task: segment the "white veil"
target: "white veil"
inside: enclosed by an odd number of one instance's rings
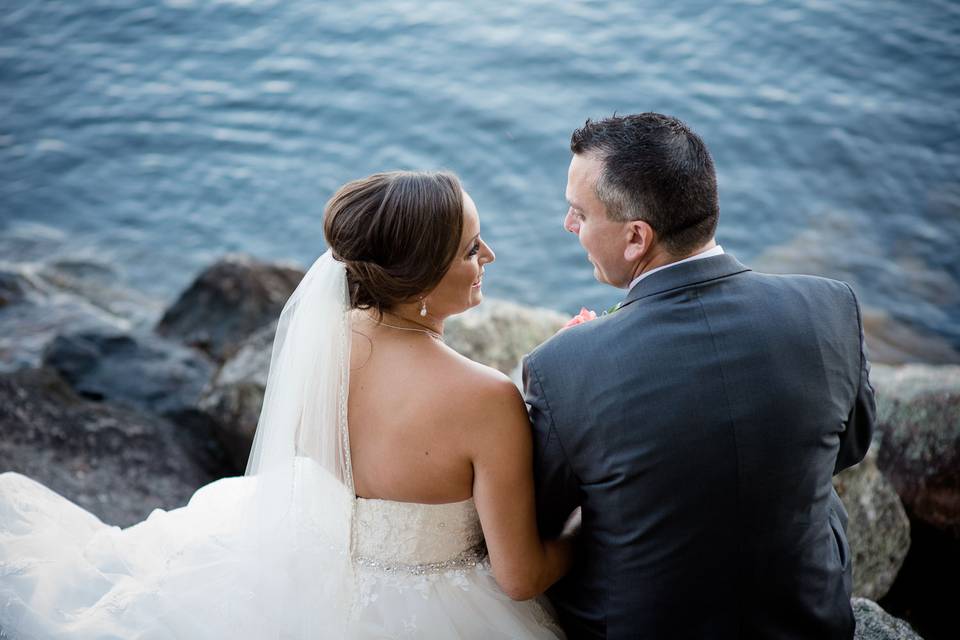
[[[255,633],[247,626],[243,637],[345,637],[354,595],[350,556],[355,498],[346,418],[350,355],[349,299],[345,267],[329,250],[314,262],[283,308],[278,323],[261,413],[246,471],[252,490],[241,521],[241,559],[239,566],[245,590],[244,597],[259,614],[249,619],[246,610],[238,613],[262,629]]]
[[[262,476],[289,470],[296,457],[310,458],[353,494],[353,485],[346,418],[349,377],[349,302],[345,266],[328,250],[314,262],[284,306],[278,322],[262,408],[245,475]]]
[[[186,508],[160,513],[122,533],[126,541],[107,549],[106,558],[130,547],[129,561],[149,560],[149,566],[130,573],[138,578],[111,589],[118,594],[129,588],[134,606],[126,606],[124,622],[144,637],[275,639],[348,638],[357,599],[350,554],[355,501],[346,418],[350,354],[349,304],[345,267],[328,251],[315,261],[282,309],[276,332],[262,408],[245,476],[218,480],[197,491]],[[116,612],[107,617],[114,625]]]

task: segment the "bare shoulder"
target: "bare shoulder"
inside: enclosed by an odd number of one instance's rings
[[[460,391],[464,392],[458,401],[464,403],[468,406],[479,403],[488,408],[491,401],[511,402],[515,400],[522,403],[522,398],[516,386],[508,376],[493,368],[469,359],[451,350],[442,370],[442,374],[449,377],[450,382]]]
[[[448,394],[443,400],[451,415],[457,415],[464,444],[468,449],[486,448],[494,444],[505,445],[518,436],[522,437],[529,432],[529,421],[522,396],[518,388],[508,376],[497,370],[452,353],[449,361],[435,373],[443,377]]]

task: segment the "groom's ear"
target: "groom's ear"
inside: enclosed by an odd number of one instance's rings
[[[650,249],[654,245],[656,238],[656,233],[652,227],[646,222],[641,220],[634,220],[626,223],[627,242],[624,252],[624,259],[629,262],[635,262],[640,260]]]

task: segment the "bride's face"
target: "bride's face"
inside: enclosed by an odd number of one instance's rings
[[[435,289],[426,296],[425,300],[430,316],[443,318],[461,312],[480,303],[482,299],[482,282],[484,266],[495,260],[495,254],[491,249],[480,237],[480,223],[476,206],[468,194],[464,192],[463,229],[459,249],[448,271]]]

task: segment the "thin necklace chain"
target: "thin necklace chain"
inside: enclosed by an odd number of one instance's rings
[[[423,328],[402,327],[385,322],[381,319],[379,322],[375,320],[367,314],[367,316],[370,320],[375,322],[380,325],[399,330],[418,332],[426,334],[444,343],[444,339],[442,334],[431,329]]]

